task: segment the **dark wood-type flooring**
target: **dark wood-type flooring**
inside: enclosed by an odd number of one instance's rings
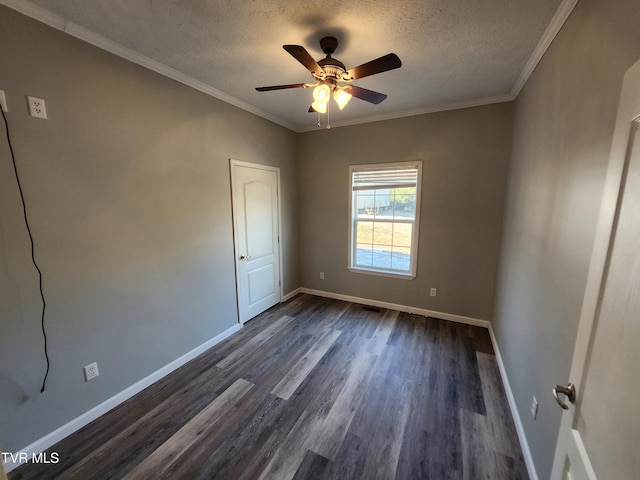
[[[10,480],[93,479],[159,480],[238,479],[467,479],[516,480],[528,477],[487,329],[389,310],[372,311],[360,305],[301,294],[253,319],[239,332],[51,448],[61,456],[59,464],[21,466],[9,475]]]

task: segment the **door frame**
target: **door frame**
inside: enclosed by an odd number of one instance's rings
[[[283,297],[283,279],[282,275],[283,269],[282,249],[281,212],[281,191],[280,168],[273,166],[237,160],[229,158],[232,221],[234,246],[234,260],[236,287],[236,304],[238,315],[238,322],[242,327],[243,323],[240,317],[240,307],[239,280],[240,276],[239,263],[238,226],[235,212],[236,198],[237,193],[234,189],[235,182],[234,167],[237,166],[275,172],[277,181],[277,226],[278,244],[277,242],[278,254],[279,284],[278,288],[279,296],[279,301],[281,304]]]
[[[608,270],[609,259],[613,243],[624,190],[625,175],[628,162],[628,151],[632,137],[631,127],[640,116],[640,59],[625,74],[618,109],[601,205],[583,300],[569,378],[576,385],[578,408],[586,380],[585,373],[600,311],[602,296]],[[551,476],[552,479],[560,479],[563,473],[567,447],[572,448],[584,462],[585,478],[596,479],[594,471],[578,430],[574,428],[575,422],[576,405],[571,404],[569,410],[564,410],[558,435]]]

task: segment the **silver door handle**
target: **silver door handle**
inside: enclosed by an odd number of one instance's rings
[[[250,255],[244,256],[246,255],[242,255],[238,258],[241,260],[250,259],[251,257]]]
[[[576,393],[575,385],[571,383],[568,383],[567,386],[557,385],[553,386],[553,393],[554,397],[557,402],[564,410],[568,410],[569,408],[559,397],[558,395],[561,394],[565,395],[570,402],[575,403]]]

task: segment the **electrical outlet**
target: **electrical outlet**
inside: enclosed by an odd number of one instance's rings
[[[536,420],[538,412],[538,403],[536,398],[534,394],[531,405],[531,414],[533,419]]]
[[[435,288],[430,288],[430,296],[435,297],[437,294],[437,289]]]
[[[324,280],[325,276],[324,277],[324,272],[320,272],[320,276],[319,274],[321,280]]]
[[[36,97],[27,96],[30,116],[38,118],[47,119],[47,116],[45,102],[43,99],[35,98]]]
[[[4,112],[8,112],[7,104],[6,101],[5,94],[3,90],[0,90],[0,105],[2,109]]]
[[[96,362],[93,363],[89,365],[88,365],[83,368],[84,372],[85,382],[87,382],[95,378],[100,375],[99,374],[98,367]]]

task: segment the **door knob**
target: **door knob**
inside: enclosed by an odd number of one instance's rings
[[[241,260],[245,260],[246,258],[246,256],[244,255],[242,255],[238,258]]]
[[[553,393],[554,397],[557,402],[564,410],[568,410],[569,408],[564,401],[559,398],[559,394],[564,395],[571,403],[575,403],[576,393],[575,385],[571,383],[568,383],[567,386],[557,385],[553,386]]]

